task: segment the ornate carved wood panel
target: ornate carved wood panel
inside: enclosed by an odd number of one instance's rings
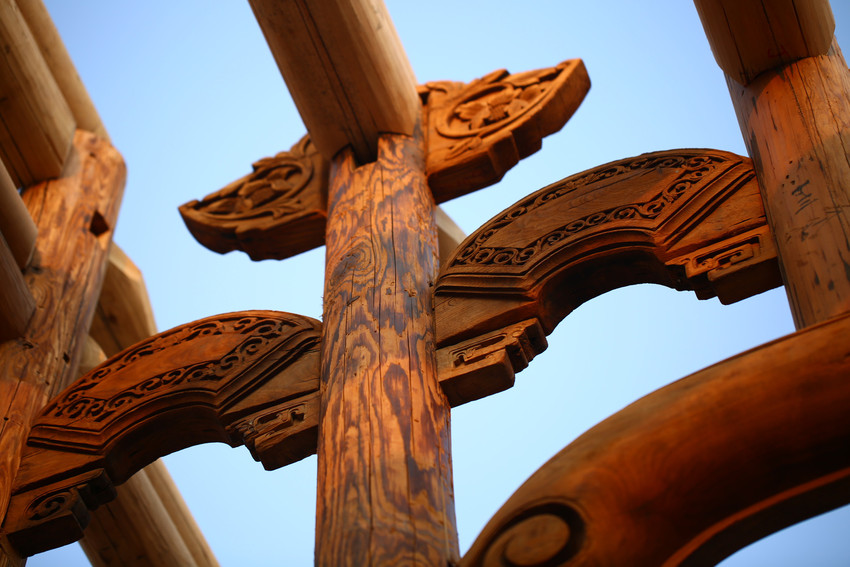
[[[574,58],[549,68],[512,74],[502,68],[468,84],[449,81],[430,82],[420,88],[427,118],[427,167],[428,183],[436,202],[440,203],[488,186],[500,180],[519,160],[541,149],[542,138],[560,130],[577,109],[591,86],[583,61]]]
[[[560,130],[578,107],[589,89],[587,73],[580,59],[565,61],[554,67],[511,75],[505,70],[496,71],[468,84],[446,81],[429,83],[419,88],[426,120],[426,171],[430,188],[437,204],[497,182],[520,159],[540,150],[542,138]],[[203,245],[219,254],[241,249],[254,260],[283,259],[323,245],[327,210],[328,163],[316,150],[306,135],[291,150],[255,162],[252,173],[205,197],[182,205],[179,210],[190,232]]]
[[[850,317],[844,316],[767,344],[703,370],[648,395],[594,427],[556,455],[521,486],[489,522],[461,562],[461,566],[712,565],[752,542],[791,524],[850,502],[850,383],[846,378],[850,369]]]
[[[195,200],[182,205],[179,210],[190,232],[204,246],[220,254],[241,249],[254,260],[286,258],[323,245],[327,204],[328,163],[315,149],[309,137],[305,136],[289,150],[255,162],[252,173],[231,183],[200,201]]]
[[[318,411],[320,323],[307,317],[267,311],[249,311],[203,319],[156,335],[114,356],[70,386],[46,406],[32,427],[3,529],[13,546],[27,555],[79,539],[88,520],[87,510],[114,498],[114,486],[160,456],[199,443],[218,441],[237,446],[243,443],[268,470],[279,467],[315,453]]]
[[[513,376],[503,360],[520,360],[518,371],[547,344],[539,338],[526,339],[522,358],[496,356],[505,328],[522,323],[525,330],[532,330],[536,319],[541,329],[529,336],[548,335],[559,321],[583,302],[616,288],[637,283],[657,283],[681,290],[694,290],[699,298],[717,297],[727,304],[780,285],[773,237],[769,231],[750,160],[727,152],[688,149],[657,152],[606,164],[561,180],[517,202],[472,233],[445,264],[436,286],[437,340],[442,351],[468,344],[490,344],[491,357],[454,357],[454,388],[467,394],[452,400],[455,405],[498,391],[512,384]],[[487,360],[499,373],[491,375],[489,388],[480,378]],[[460,383],[467,372],[477,383],[464,386]]]

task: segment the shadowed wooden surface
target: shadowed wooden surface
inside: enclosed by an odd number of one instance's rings
[[[746,545],[785,526],[850,502],[850,382],[846,379],[850,369],[850,317],[844,316],[774,341],[710,367],[648,395],[588,431],[556,455],[523,484],[489,522],[460,563],[461,567],[486,566],[713,565]]]
[[[322,365],[322,414],[319,432],[316,564],[321,566],[444,565],[458,557],[451,469],[449,404],[438,385],[434,345],[432,291],[437,269],[436,233],[433,220],[433,202],[425,181],[422,139],[393,135],[381,136],[376,162],[358,167],[351,151],[344,151],[335,161],[331,174],[328,222]]]

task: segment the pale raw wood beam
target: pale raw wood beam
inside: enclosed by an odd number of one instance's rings
[[[70,149],[75,129],[74,118],[38,47],[36,42],[15,2],[11,0],[0,0],[0,49],[4,50],[0,62],[0,155],[17,187],[26,187],[42,180],[56,177],[61,173]]]
[[[747,84],[762,72],[802,58],[826,54],[832,41],[835,23],[828,0],[694,0],[713,53],[719,66],[738,83]]]
[[[422,107],[417,93],[415,77],[386,8],[380,0],[334,0],[319,2],[306,1],[250,0],[251,5],[294,101],[315,145],[321,154],[330,160],[341,148],[351,145],[360,164],[372,161],[376,158],[378,133],[412,134]]]
[[[439,255],[441,265],[446,260],[451,257],[459,244],[466,238],[466,234],[444,210],[439,207],[435,207],[434,210],[435,221],[437,230]]]
[[[28,264],[34,250],[37,233],[37,229],[24,204],[6,168],[0,162],[0,230],[14,257],[18,267],[22,270]]]
[[[46,8],[41,0],[17,0],[17,4],[37,44],[46,63],[76,120],[77,128],[90,131],[107,140],[109,137],[97,111],[89,96],[85,87]]]
[[[745,86],[729,74],[727,81],[740,126],[758,177],[767,216],[775,236],[780,264],[796,326],[801,328],[847,312],[850,308],[850,245],[846,237],[850,230],[850,102],[850,72],[838,46],[834,41],[826,54],[801,59],[760,74]],[[714,34],[716,12],[725,2],[697,1],[714,53],[730,52],[746,44],[753,33],[770,33],[775,37],[784,37],[793,29],[802,30],[808,46],[821,45],[823,34],[832,30],[831,12],[826,2],[777,2],[769,11],[768,31],[752,32],[751,22],[742,20],[743,14],[728,14],[730,35]],[[821,15],[815,20],[812,10]]]

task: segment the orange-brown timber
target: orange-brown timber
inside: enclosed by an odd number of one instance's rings
[[[380,138],[377,161],[357,168],[352,151],[346,149],[334,160],[329,197],[322,373],[322,408],[319,443],[316,563],[321,566],[444,565],[458,558],[450,458],[449,405],[437,382],[432,307],[432,288],[437,269],[436,238],[433,217],[433,202],[425,181],[421,139],[387,134]]]
[[[4,516],[9,500],[11,485],[17,471],[21,452],[32,418],[45,402],[74,378],[79,356],[94,310],[103,277],[108,250],[123,191],[125,176],[124,163],[117,151],[91,134],[79,131],[75,137],[75,146],[61,179],[44,182],[29,188],[23,198],[39,230],[36,256],[25,274],[26,281],[36,298],[39,308],[30,320],[23,337],[0,344],[0,389],[2,393],[4,419],[0,435],[0,516]],[[9,555],[0,562],[15,560]]]
[[[782,269],[795,323],[800,328],[845,313],[850,308],[850,190],[850,75],[838,45],[834,43],[827,55],[807,58],[761,75],[745,87],[730,79],[728,83],[743,135],[760,181],[766,213],[775,235]]]

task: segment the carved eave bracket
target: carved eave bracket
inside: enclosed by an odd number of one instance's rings
[[[560,63],[555,67],[513,74],[504,69],[493,72],[468,84],[446,81],[428,83],[420,88],[427,122],[426,142],[428,150],[426,168],[428,182],[436,202],[440,203],[496,183],[520,160],[540,150],[543,138],[560,130],[581,104],[590,87],[590,81],[583,63],[579,58]]]
[[[289,150],[255,162],[252,173],[231,183],[200,201],[194,200],[178,208],[191,234],[205,247],[222,254],[238,249],[248,254],[252,260],[281,259],[295,255],[323,244],[327,207],[328,163],[316,150],[309,137],[305,136]]]
[[[69,387],[46,406],[33,424],[15,483],[2,532],[21,554],[28,555],[78,540],[88,522],[88,511],[114,498],[114,487],[158,457],[196,444],[217,441],[236,446],[243,444],[270,470],[315,453],[318,421],[320,322],[296,315],[264,311],[252,311],[207,318],[161,333],[114,356]]]
[[[420,87],[426,135],[426,171],[431,190],[437,203],[483,188],[497,181],[521,159],[540,149],[542,138],[560,130],[578,107],[589,89],[589,79],[581,60],[574,59],[550,68],[511,75],[503,69],[469,83],[437,82]],[[283,259],[323,245],[327,211],[327,188],[329,166],[306,135],[290,150],[256,162],[252,173],[205,197],[182,205],[179,210],[190,232],[204,246],[220,254],[240,249],[254,260]]]
[[[768,226],[750,159],[715,150],[675,150],[647,154],[611,163],[568,177],[524,198],[483,225],[460,245],[440,274],[435,293],[438,348],[445,352],[476,345],[489,351],[489,357],[453,357],[458,378],[454,383],[464,402],[486,395],[512,385],[513,375],[505,361],[519,360],[514,370],[521,370],[546,344],[538,337],[548,335],[565,316],[585,301],[614,289],[637,283],[657,283],[681,290],[693,290],[702,299],[717,296],[727,304],[781,285],[773,238]],[[502,356],[495,345],[502,344],[518,325],[531,335],[513,341],[513,352],[522,344],[523,356]],[[489,360],[494,371],[485,382],[480,379]]]

